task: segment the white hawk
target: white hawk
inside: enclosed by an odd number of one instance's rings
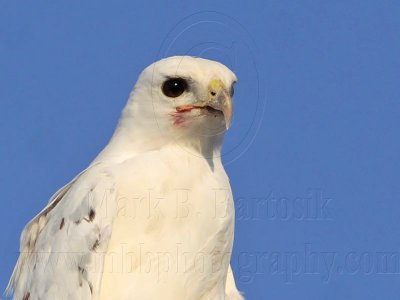
[[[20,255],[6,292],[14,292],[14,299],[32,300],[41,299],[165,299],[244,299],[237,290],[229,263],[232,249],[234,229],[234,207],[229,181],[221,162],[221,149],[224,133],[231,122],[233,86],[236,81],[234,73],[221,63],[200,58],[177,56],[156,61],[142,72],[131,94],[115,132],[107,146],[87,168],[66,185],[54,194],[45,208],[27,224],[21,236]]]

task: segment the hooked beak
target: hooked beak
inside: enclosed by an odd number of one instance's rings
[[[232,116],[232,109],[233,111],[232,103],[232,99],[230,93],[229,93],[221,80],[212,80],[209,85],[209,98],[206,104],[211,107],[222,112],[224,116],[225,124],[226,129],[228,129],[230,125]]]
[[[221,80],[212,80],[209,85],[208,90],[208,99],[205,101],[199,101],[190,105],[184,105],[176,107],[177,112],[182,112],[189,111],[195,108],[207,109],[211,109],[216,110],[222,112],[225,122],[225,126],[228,130],[231,122],[232,114],[232,99],[230,94],[225,87]]]

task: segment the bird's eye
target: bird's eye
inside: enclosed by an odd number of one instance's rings
[[[230,92],[230,96],[233,97],[234,95],[234,89],[236,82],[237,81],[233,81],[232,85],[231,83]]]
[[[179,97],[181,95],[187,90],[188,86],[187,82],[185,79],[179,78],[172,78],[165,81],[162,87],[162,92],[167,96],[173,98]]]

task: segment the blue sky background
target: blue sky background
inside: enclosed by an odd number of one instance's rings
[[[399,299],[400,291],[400,159],[399,125],[400,118],[400,1],[272,1],[245,2],[198,1],[195,5],[184,1],[152,2],[106,1],[38,1],[32,2],[0,1],[0,173],[2,217],[0,221],[0,290],[4,289],[16,260],[20,233],[25,223],[42,208],[53,193],[92,161],[111,136],[128,95],[139,73],[144,67],[160,57],[179,54],[192,54],[220,60],[232,68],[240,78],[235,95],[235,120],[226,140],[224,156],[237,204],[236,238],[232,262],[239,287],[249,299],[387,299]]]

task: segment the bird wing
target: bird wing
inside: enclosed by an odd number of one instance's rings
[[[111,234],[112,221],[115,214],[116,195],[114,178],[109,168],[103,164],[92,164],[69,183],[54,194],[49,203],[42,211],[27,224],[22,233],[20,244],[20,255],[7,288],[6,293],[14,292],[14,299],[95,299],[99,291],[105,251]]]
[[[240,292],[238,290],[236,286],[235,279],[234,279],[232,270],[231,265],[229,265],[226,282],[225,292],[225,296],[227,300],[244,300],[244,298]]]

